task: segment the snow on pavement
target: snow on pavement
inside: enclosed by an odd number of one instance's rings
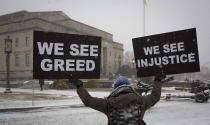
[[[101,113],[86,107],[82,107],[84,108],[73,108],[61,109],[46,111],[37,111],[6,113],[0,113],[0,125],[38,125],[36,124],[43,125],[60,125],[58,124],[65,125],[107,125],[107,119],[105,115]],[[182,101],[167,101],[161,100],[159,103],[152,108],[147,111],[144,119],[147,124],[148,125],[199,125],[208,125],[210,124],[210,120],[209,113],[210,106],[209,102],[207,103],[196,103],[190,100]]]
[[[151,109],[145,114],[145,120],[148,124],[149,125],[210,125],[210,119],[209,114],[210,104],[209,102],[205,103],[196,103],[192,100],[184,100],[180,101],[176,100],[177,101],[161,101]]]
[[[30,100],[0,100],[0,109],[11,108],[19,108],[32,107],[49,106],[67,105],[75,105],[82,104],[82,103],[77,94],[75,89],[67,90],[46,90],[42,91],[38,90],[34,90],[34,91],[30,89],[18,89],[16,88],[11,90],[14,92],[25,92],[31,94],[34,92],[34,94],[38,94],[36,93],[43,94],[50,94],[56,96],[58,96],[65,95],[69,97],[69,99],[63,100],[46,100],[36,101],[32,99]],[[106,96],[108,96],[109,92],[91,92],[90,90],[90,94],[93,96],[95,96],[103,98]],[[5,88],[0,88],[0,93],[3,93],[5,90]]]
[[[60,125],[58,124],[65,125],[107,125],[107,119],[105,115],[99,112],[89,108],[85,107],[79,108],[69,108],[49,110],[36,110],[24,112],[16,112],[0,113],[0,125],[38,125],[36,124],[43,125]],[[210,125],[210,115],[209,117],[210,102],[204,103],[197,103],[193,100],[171,101],[161,100],[153,107],[146,112],[144,119],[147,124],[148,125],[204,125]],[[66,91],[47,90],[46,93],[59,94],[64,94],[72,96],[77,96],[75,91],[76,90]],[[81,100],[77,97],[77,98],[66,100],[60,102],[60,104],[81,104]],[[108,95],[108,92],[91,92],[90,95],[97,97],[104,97]],[[54,101],[47,103],[55,103]],[[180,91],[179,94],[183,94]],[[165,93],[162,94],[165,95]]]

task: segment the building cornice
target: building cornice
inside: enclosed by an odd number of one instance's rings
[[[0,35],[2,35],[12,33],[23,31],[32,30],[41,30],[39,31],[43,30],[44,30],[44,29],[40,27],[35,26],[33,27],[27,28],[15,30],[13,30],[5,32],[1,32]]]
[[[16,21],[3,24],[0,25],[0,27],[3,26],[12,24],[25,23],[29,21],[35,20],[39,20],[45,22],[59,27],[64,28],[65,31],[66,29],[74,31],[80,33],[84,35],[93,35],[86,32],[81,31],[76,29],[65,26],[64,25],[53,22],[48,21],[41,18],[34,17],[36,18],[32,18],[20,21]],[[103,36],[99,36],[101,37],[107,41],[112,41],[109,39],[103,37]],[[10,32],[10,31],[6,31],[8,32],[1,32],[0,34],[6,33]],[[18,31],[19,31],[19,29],[17,30],[10,30],[12,31],[11,32]],[[37,26],[37,27],[41,28],[42,27]],[[113,40],[112,42],[114,42]],[[24,27],[23,28],[24,30]]]
[[[64,24],[60,24],[58,23],[62,23],[66,22],[71,21],[79,25],[86,27],[91,30],[92,28],[93,32],[95,30],[101,34],[107,35],[111,36],[111,40],[112,38],[112,34],[97,28],[91,26],[77,21],[70,18],[64,13],[61,11],[54,11],[38,12],[32,12],[24,11],[21,11],[13,13],[0,16],[0,26],[1,26],[17,23],[24,22],[29,20],[38,19],[45,21],[54,25],[60,26],[64,26],[65,28],[69,28],[82,33],[88,34],[88,32],[84,32],[80,30],[73,28],[75,27],[70,27],[67,25],[65,26]],[[62,16],[65,15],[65,19],[59,20],[53,21],[55,20],[47,20],[42,17],[46,12],[46,16],[48,12],[50,14],[55,13],[59,13],[57,14]],[[20,15],[24,17],[22,18],[20,18],[16,20],[14,19],[16,21],[11,20],[7,21],[7,18],[12,17],[12,18],[17,16]],[[41,16],[37,15],[40,13]],[[5,21],[4,19],[5,17]]]
[[[80,33],[84,35],[91,35],[93,34],[88,34],[88,33],[80,31],[79,30],[68,27],[65,26],[57,23],[47,21],[43,19],[39,18],[29,18],[31,19],[27,19],[23,21],[19,21],[11,22],[3,25],[8,25],[12,24],[17,23],[17,25],[19,25],[18,23],[25,23],[29,21],[35,20],[39,20],[44,22],[49,23],[56,26],[66,29],[74,31]],[[28,28],[23,27],[23,29],[18,29],[17,31],[17,29],[4,32],[1,32],[0,35],[5,34],[16,32],[30,30],[37,29],[45,31],[48,29],[41,28],[43,27],[36,25],[38,26],[35,26]],[[123,44],[115,42],[109,39],[102,37],[102,40],[106,40],[105,41],[119,45],[123,45]],[[0,25],[0,26],[4,26],[2,25],[4,24]]]

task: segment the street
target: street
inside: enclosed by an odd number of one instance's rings
[[[55,108],[45,109],[46,108],[38,109],[34,109],[25,111],[13,112],[8,112],[0,113],[0,125],[38,125],[36,124],[43,125],[79,125],[83,124],[88,125],[105,125],[106,123],[106,116],[101,113],[98,112],[93,110],[86,107],[75,107],[71,108],[65,107],[66,108],[60,107],[56,107],[58,108],[53,107]]]
[[[105,115],[101,113],[91,109],[87,107],[84,107],[80,104],[73,104],[72,106],[68,105],[62,106],[49,106],[44,108],[40,108],[29,110],[18,111],[8,112],[0,112],[0,125],[38,125],[36,124],[43,125],[99,125],[107,125],[107,119]],[[209,102],[205,103],[197,103],[196,104],[194,100],[187,99],[183,100],[174,100],[170,101],[162,100],[154,107],[148,110],[145,115],[144,119],[147,125],[199,125],[197,124],[204,125],[209,125],[210,121],[209,112],[210,106]],[[102,97],[102,93],[98,92],[94,92],[93,95]]]

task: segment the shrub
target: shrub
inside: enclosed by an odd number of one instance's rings
[[[70,88],[69,85],[69,84],[68,80],[56,80],[54,83],[54,88],[60,90],[65,90]]]
[[[88,80],[88,82],[83,85],[87,88],[97,88],[97,84],[98,84],[97,80]]]

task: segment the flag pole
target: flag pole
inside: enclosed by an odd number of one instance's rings
[[[146,0],[142,0],[143,2],[143,8],[142,6],[143,10],[143,24],[142,35],[145,36],[145,12]]]

